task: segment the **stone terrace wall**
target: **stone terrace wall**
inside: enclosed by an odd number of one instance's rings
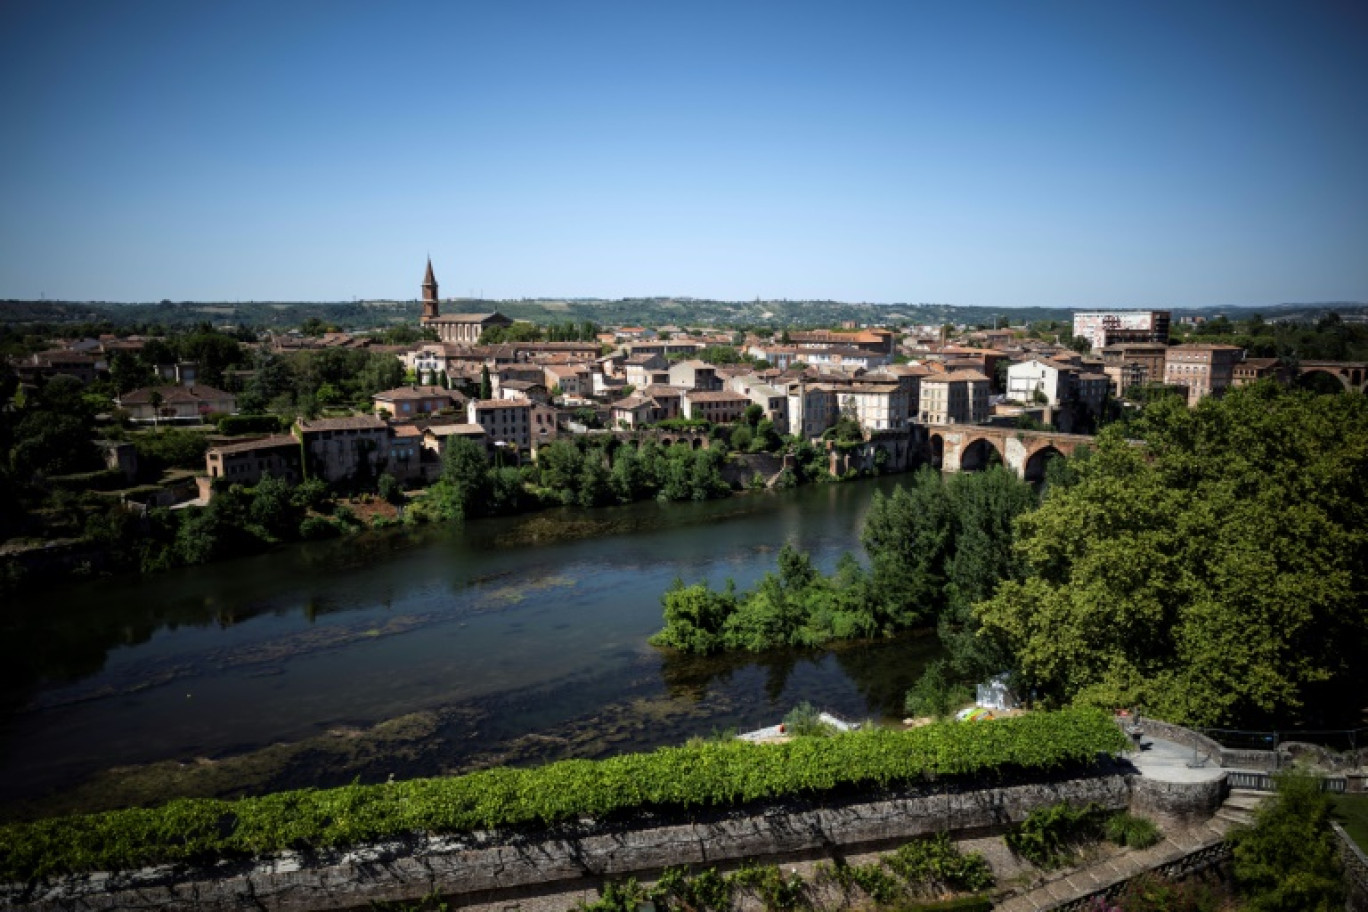
[[[592,878],[652,873],[672,865],[707,865],[748,858],[886,847],[917,836],[945,831],[955,834],[993,833],[1021,820],[1035,808],[1063,801],[1121,810],[1131,802],[1131,782],[1117,771],[1091,777],[978,789],[953,788],[907,791],[880,797],[853,797],[822,804],[786,804],[684,818],[596,826],[592,822],[531,834],[477,834],[441,837],[415,836],[338,852],[289,853],[251,863],[225,863],[203,868],[167,866],[134,872],[70,877],[49,884],[0,886],[0,904],[36,910],[100,910],[135,907],[211,911],[267,908],[303,912],[418,899],[437,893],[456,900],[496,901],[501,896],[525,896],[537,889],[563,889]]]
[[[1136,776],[1131,779],[1131,812],[1155,817],[1166,823],[1185,825],[1209,819],[1222,804],[1228,792],[1225,775],[1217,779],[1195,782],[1168,782]]]

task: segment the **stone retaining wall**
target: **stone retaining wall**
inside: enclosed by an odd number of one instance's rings
[[[1331,826],[1337,838],[1339,855],[1344,866],[1347,891],[1346,909],[1350,912],[1368,912],[1368,857],[1344,830],[1339,823],[1332,822]]]
[[[250,862],[225,862],[209,867],[166,866],[127,873],[75,876],[44,884],[0,886],[0,904],[35,910],[103,910],[134,907],[193,910],[200,912],[270,908],[294,912],[364,906],[379,902],[413,901],[431,895],[488,902],[528,895],[529,891],[573,888],[587,879],[649,874],[672,865],[706,865],[742,859],[890,847],[913,837],[941,832],[963,835],[1001,831],[1036,808],[1063,801],[1121,810],[1131,802],[1131,782],[1117,771],[1086,778],[973,789],[951,787],[906,791],[877,798],[855,797],[819,804],[794,803],[668,820],[644,818],[614,825],[581,824],[535,833],[484,833],[439,837],[414,836],[337,852],[291,853]]]
[[[1131,779],[1131,799],[1130,808],[1133,813],[1157,818],[1161,823],[1183,825],[1209,819],[1221,805],[1229,792],[1226,779],[1223,774],[1220,778],[1196,782],[1166,782],[1137,776]]]

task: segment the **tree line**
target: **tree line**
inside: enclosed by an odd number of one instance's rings
[[[907,629],[939,627],[968,675],[995,664],[995,657],[982,656],[972,635],[969,607],[989,592],[1001,577],[1011,572],[1012,519],[1036,505],[1036,490],[1002,467],[982,473],[954,475],[947,479],[928,467],[919,471],[908,486],[898,486],[889,497],[875,492],[861,539],[869,561],[866,569],[850,553],[843,556],[831,576],[818,573],[808,556],[787,545],[779,553],[777,571],[766,574],[753,588],[739,594],[731,582],[718,592],[705,582],[686,586],[680,579],[662,596],[665,626],[652,640],[658,645],[701,654],[730,649],[757,651],[786,647],[812,647],[837,639],[884,637]]]

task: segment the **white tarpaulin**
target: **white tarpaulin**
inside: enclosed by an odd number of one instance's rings
[[[990,709],[1005,710],[1018,708],[1020,704],[1016,696],[1011,690],[1008,683],[1008,673],[1003,673],[989,679],[988,682],[977,685],[976,705]]]

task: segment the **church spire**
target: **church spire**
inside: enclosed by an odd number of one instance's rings
[[[438,284],[435,278],[430,256],[428,256],[425,276],[422,286],[422,302],[423,306],[422,317],[423,322],[439,317],[438,304]]]

